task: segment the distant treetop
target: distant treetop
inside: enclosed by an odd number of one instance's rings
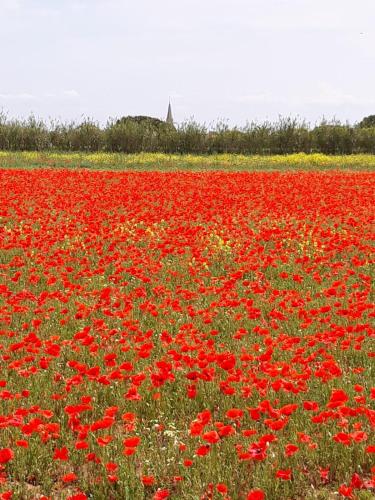
[[[157,118],[146,116],[126,116],[117,120],[116,124],[118,125],[128,123],[136,123],[136,124],[149,126],[153,128],[157,128],[164,127],[166,126],[166,122]]]
[[[371,115],[370,115],[364,118],[363,118],[361,122],[359,122],[358,127],[363,128],[368,128],[375,127],[375,114]]]

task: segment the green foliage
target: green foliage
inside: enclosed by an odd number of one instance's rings
[[[116,122],[117,125],[129,122],[156,128],[162,127],[160,128],[166,127],[167,123],[157,118],[146,116],[127,116],[119,119]]]
[[[366,117],[362,119],[362,120],[358,125],[359,128],[366,128],[375,127],[375,115],[370,115]]]
[[[10,121],[4,113],[0,113],[0,149],[5,150],[25,150],[23,151],[50,149],[51,145],[50,142],[49,131],[46,125],[42,121],[37,119],[32,115],[27,119],[22,121],[13,119]]]
[[[375,115],[368,116],[355,126],[334,121],[329,122],[325,120],[313,127],[302,121],[288,117],[280,117],[276,122],[250,123],[243,127],[230,127],[223,121],[209,128],[192,120],[186,121],[176,127],[156,118],[145,116],[128,116],[115,120],[111,120],[103,127],[89,119],[84,119],[81,124],[52,121],[49,125],[32,116],[25,120],[9,119],[6,114],[0,112],[0,150],[13,151],[72,151],[93,152],[100,151],[130,153],[150,152],[172,154],[209,154],[278,155],[298,153],[320,153],[332,155],[343,155],[359,153],[375,153]]]
[[[139,116],[135,117],[125,117],[116,121],[110,121],[104,131],[105,150],[113,152],[125,152],[129,153],[146,152],[169,152],[169,148],[175,144],[173,137],[176,131],[174,127],[158,119],[149,117]],[[173,146],[172,151],[177,150]]]
[[[200,153],[198,152],[207,153],[207,137],[208,131],[204,125],[200,125],[194,121],[188,121],[183,123],[182,123],[178,129],[178,147],[177,152],[182,153]]]
[[[355,152],[355,129],[347,124],[344,125],[339,122],[335,121],[331,123],[324,121],[320,125],[315,127],[312,132],[313,140],[313,147],[315,151],[327,154],[351,154]]]

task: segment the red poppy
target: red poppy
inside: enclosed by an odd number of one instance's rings
[[[333,436],[333,440],[346,446],[348,446],[351,444],[352,440],[350,434],[347,434],[343,432],[340,432]]]
[[[351,486],[347,486],[343,484],[342,486],[341,484],[338,490],[339,494],[346,498],[354,499],[353,493],[353,489]]]
[[[247,495],[246,499],[249,500],[265,500],[265,494],[262,490],[258,489],[252,489]]]
[[[200,456],[204,456],[208,454],[210,451],[210,447],[209,445],[205,445],[200,447],[196,450],[196,455]]]
[[[54,452],[53,459],[56,460],[60,460],[65,461],[69,459],[69,453],[67,448],[65,447],[64,447],[60,449],[56,448]]]
[[[349,399],[347,395],[344,390],[338,389],[337,389],[332,390],[332,391],[329,403],[327,405],[328,408],[336,408],[344,405]]]
[[[211,444],[217,443],[220,439],[220,437],[217,431],[208,431],[202,435],[202,438],[206,441]]]
[[[132,437],[130,437],[125,439],[123,442],[124,446],[131,448],[133,448],[137,447],[140,443],[141,440],[140,437],[136,436]]]
[[[155,479],[154,476],[142,476],[141,479],[142,483],[146,486],[150,486],[154,484],[155,483]]]
[[[226,412],[226,416],[231,419],[240,419],[242,418],[244,413],[243,410],[235,408],[231,409]]]
[[[13,451],[9,448],[3,448],[1,449],[0,450],[0,464],[4,464],[12,460],[14,456],[14,455]]]
[[[280,469],[276,471],[276,477],[283,480],[291,480],[292,476],[292,472],[291,469],[283,469],[285,470]]]
[[[62,481],[66,483],[77,481],[78,477],[74,472],[66,474],[62,477]]]
[[[287,457],[291,456],[296,453],[299,449],[298,446],[297,446],[293,444],[287,444],[285,447],[285,454]]]
[[[152,500],[163,500],[169,497],[170,495],[170,493],[168,489],[159,489],[154,495],[152,498],[154,499]]]

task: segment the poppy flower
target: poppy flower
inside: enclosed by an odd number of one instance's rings
[[[11,499],[13,495],[13,491],[11,490],[9,490],[2,493],[0,493],[0,500],[11,500]]]
[[[60,460],[65,461],[69,459],[69,455],[68,450],[66,447],[64,447],[60,449],[56,448],[54,452],[53,459],[56,460]]]
[[[130,437],[125,439],[123,442],[124,446],[131,448],[134,448],[138,446],[141,440],[140,437],[136,436],[132,437]]]
[[[240,419],[242,418],[244,413],[243,410],[235,408],[229,410],[225,413],[228,418],[236,420],[236,419]]]
[[[344,391],[340,389],[334,389],[332,391],[330,399],[326,406],[329,408],[336,408],[344,405],[349,399],[345,391]]]
[[[353,489],[351,486],[343,485],[345,484],[341,485],[340,486],[338,490],[339,494],[346,498],[352,499],[354,498],[353,493]]]
[[[247,495],[246,499],[249,500],[265,500],[265,493],[262,491],[264,490],[256,489],[252,489]]]
[[[19,447],[28,448],[29,444],[28,441],[24,440],[18,440],[17,439],[16,444]]]
[[[146,486],[150,486],[154,484],[155,483],[155,479],[154,476],[142,476],[141,480],[144,485]]]
[[[347,434],[343,432],[340,432],[333,436],[333,440],[346,446],[348,446],[351,444],[352,440],[350,434]]]
[[[292,473],[291,469],[283,469],[285,470],[280,469],[276,471],[276,477],[283,480],[291,480],[292,474]]]
[[[228,487],[223,483],[218,483],[216,486],[217,491],[223,495],[225,495],[228,491]]]
[[[205,446],[200,446],[196,451],[196,455],[199,456],[203,456],[207,455],[210,451],[210,446],[208,445],[203,445]]]
[[[154,495],[152,498],[154,499],[152,500],[163,500],[169,497],[170,495],[170,491],[167,489],[159,489]]]
[[[299,449],[298,446],[297,446],[293,444],[287,444],[285,447],[285,454],[287,457],[291,456],[296,453]]]
[[[76,481],[78,478],[78,477],[75,473],[71,472],[73,473],[68,473],[63,476],[62,479],[63,482],[68,483]]]
[[[14,454],[12,450],[9,448],[1,448],[0,451],[0,464],[4,464],[10,461],[14,458]]]
[[[219,441],[220,439],[220,437],[217,431],[208,431],[202,435],[203,440],[207,441],[208,443],[213,444]]]

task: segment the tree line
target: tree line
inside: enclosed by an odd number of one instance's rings
[[[354,124],[323,120],[318,124],[311,126],[303,121],[292,118],[279,118],[276,122],[250,123],[243,127],[230,127],[224,122],[219,122],[211,128],[191,120],[176,126],[170,125],[158,119],[143,116],[135,117],[125,117],[118,120],[111,120],[103,127],[91,119],[83,119],[81,123],[52,121],[47,123],[33,116],[26,119],[9,118],[4,113],[0,113],[0,150],[17,151],[41,151],[45,150],[68,151],[101,151],[131,153],[146,152],[159,152],[174,154],[218,154],[222,153],[255,154],[289,154],[297,152],[335,154],[375,153],[375,115],[368,116],[358,123]]]

